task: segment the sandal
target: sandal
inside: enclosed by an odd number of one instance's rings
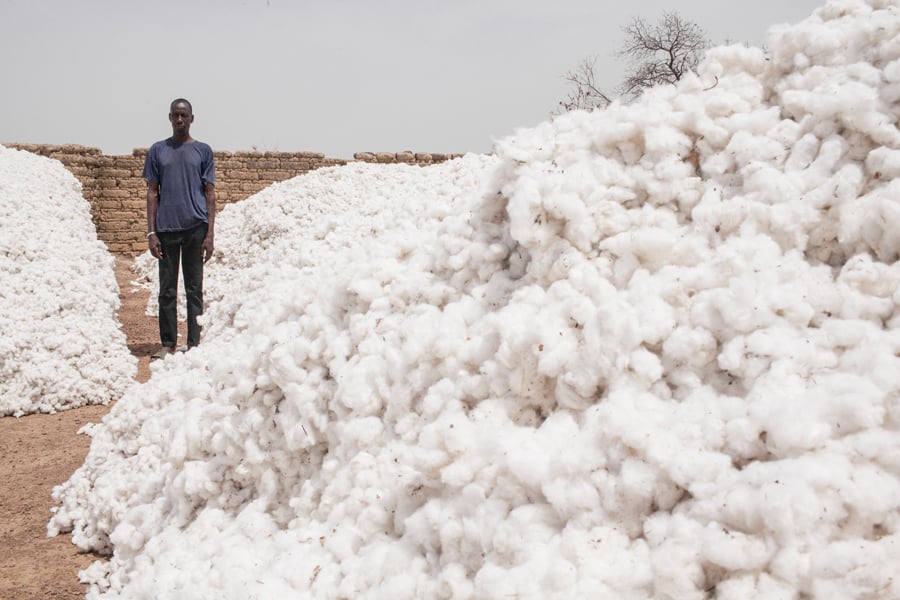
[[[151,360],[156,360],[163,359],[167,356],[174,353],[174,348],[163,346],[154,354],[150,356]]]

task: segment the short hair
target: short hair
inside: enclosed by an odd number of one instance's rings
[[[189,108],[192,115],[193,111],[191,103],[187,100],[188,99],[183,98],[177,98],[170,103],[170,111],[171,113],[173,107],[177,104],[183,103],[187,105]]]

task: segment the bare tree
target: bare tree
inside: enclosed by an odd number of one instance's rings
[[[661,84],[677,82],[687,73],[696,68],[709,44],[705,31],[699,25],[681,18],[677,13],[665,13],[658,23],[650,24],[640,17],[635,18],[622,30],[627,37],[622,48],[615,55],[628,62],[628,72],[618,91],[622,96],[633,98],[639,95],[644,89]],[[611,102],[611,97],[596,84],[595,67],[597,56],[582,60],[576,70],[567,73],[565,79],[572,84],[573,89],[559,105],[562,111],[581,109],[603,108]]]
[[[562,112],[580,109],[602,108],[608,105],[611,101],[610,97],[601,90],[595,83],[595,67],[598,56],[593,56],[582,60],[577,69],[566,73],[565,79],[571,83],[573,89],[564,101],[560,101],[559,105]]]
[[[626,40],[624,47],[618,52],[618,56],[630,61],[630,69],[619,90],[623,95],[632,97],[640,94],[642,90],[656,85],[677,82],[687,73],[696,68],[709,44],[704,30],[696,24],[685,20],[675,13],[665,13],[660,21],[653,26],[640,18],[636,18],[624,29]]]

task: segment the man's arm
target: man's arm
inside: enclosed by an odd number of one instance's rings
[[[205,192],[208,223],[208,229],[201,248],[203,263],[207,262],[212,256],[214,249],[214,230],[216,211],[216,193],[214,184],[210,183],[206,183],[205,188]]]
[[[159,203],[159,183],[153,183],[148,181],[147,195],[146,199],[147,203],[147,220],[148,242],[149,249],[152,255],[158,259],[162,259],[162,247],[159,239],[155,232],[156,219]]]

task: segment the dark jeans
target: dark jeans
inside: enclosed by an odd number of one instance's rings
[[[203,313],[203,276],[202,243],[209,228],[205,222],[192,229],[178,232],[159,232],[158,236],[162,247],[163,257],[159,262],[159,327],[162,346],[173,348],[177,345],[177,293],[179,266],[180,258],[187,304],[187,342],[189,347],[196,346],[200,340],[200,327],[197,322],[197,317]]]

